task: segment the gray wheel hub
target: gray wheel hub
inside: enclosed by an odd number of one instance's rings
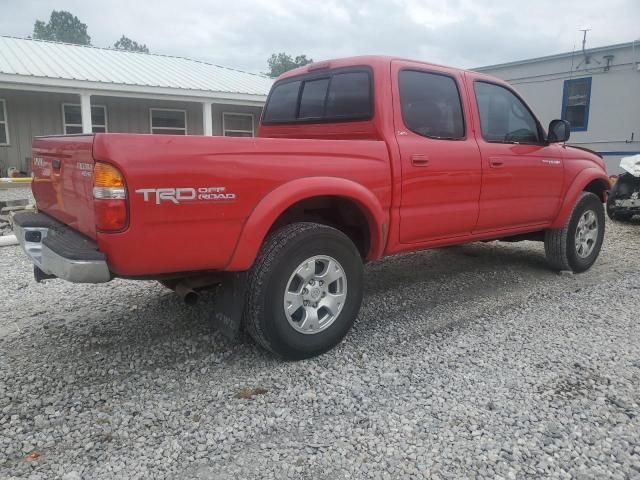
[[[293,272],[286,285],[283,304],[285,314],[290,325],[297,331],[304,334],[316,334],[326,329],[337,319],[345,304],[347,293],[347,279],[344,270],[339,262],[332,257],[325,255],[318,255],[309,258],[302,262]]]
[[[581,216],[576,229],[575,238],[575,247],[577,255],[582,258],[588,257],[592,252],[598,239],[599,227],[596,213],[592,210],[587,210]]]

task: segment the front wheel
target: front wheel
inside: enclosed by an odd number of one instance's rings
[[[605,216],[603,204],[596,194],[588,192],[582,192],[572,212],[566,225],[560,229],[546,230],[545,235],[545,251],[547,259],[553,268],[559,270],[570,270],[578,273],[585,271],[590,268],[598,257],[604,237],[605,229]]]
[[[351,240],[339,230],[317,223],[296,223],[284,227],[268,236],[249,274],[247,300],[244,319],[247,330],[260,345],[283,358],[295,360],[312,357],[325,352],[339,343],[353,325],[362,300],[362,262],[358,250]]]

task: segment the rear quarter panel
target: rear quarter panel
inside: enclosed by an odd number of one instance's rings
[[[388,208],[391,200],[390,170],[386,143],[374,140],[357,141],[263,138],[244,138],[111,134],[97,134],[94,144],[95,160],[107,161],[117,166],[124,173],[129,197],[129,227],[125,232],[113,234],[98,233],[99,248],[106,253],[113,272],[125,276],[147,276],[166,273],[224,269],[231,259],[246,221],[256,207],[268,193],[296,179],[320,177],[338,177],[351,180],[364,186],[373,193],[383,207]],[[166,200],[156,201],[155,196],[136,192],[140,190],[168,188],[204,188],[208,187],[222,188],[236,197],[230,200],[209,200],[195,199],[176,203]]]

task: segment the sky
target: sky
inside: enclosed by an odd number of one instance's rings
[[[0,35],[26,37],[32,33],[35,20],[48,20],[52,9],[70,11],[88,26],[93,45],[103,47],[111,46],[123,34],[148,46],[153,53],[187,57],[257,73],[267,71],[267,59],[274,52],[284,52],[294,55],[305,54],[317,61],[326,59],[363,54],[388,54],[464,68],[477,67],[570,51],[581,48],[582,33],[579,29],[588,27],[587,48],[625,42],[640,38],[640,0],[539,0],[524,1],[472,0],[306,0],[146,0],[0,0]]]

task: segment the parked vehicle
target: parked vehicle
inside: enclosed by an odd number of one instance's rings
[[[628,221],[635,215],[640,215],[640,155],[625,157],[620,161],[620,167],[626,171],[618,177],[607,199],[606,208],[608,216],[613,220]]]
[[[481,240],[541,240],[552,269],[580,272],[589,269],[598,256],[604,236],[604,202],[609,183],[601,157],[590,151],[566,146],[570,128],[566,121],[552,120],[547,134],[523,99],[504,81],[474,72],[389,57],[359,57],[311,64],[284,74],[274,84],[264,109],[258,138],[114,134],[37,137],[33,143],[33,191],[40,213],[15,216],[16,233],[35,266],[36,279],[58,277],[72,282],[103,283],[113,278],[156,279],[193,302],[200,288],[219,285],[215,317],[223,330],[231,335],[243,325],[260,345],[284,358],[297,359],[318,355],[339,343],[353,325],[362,300],[363,263],[389,255]]]

